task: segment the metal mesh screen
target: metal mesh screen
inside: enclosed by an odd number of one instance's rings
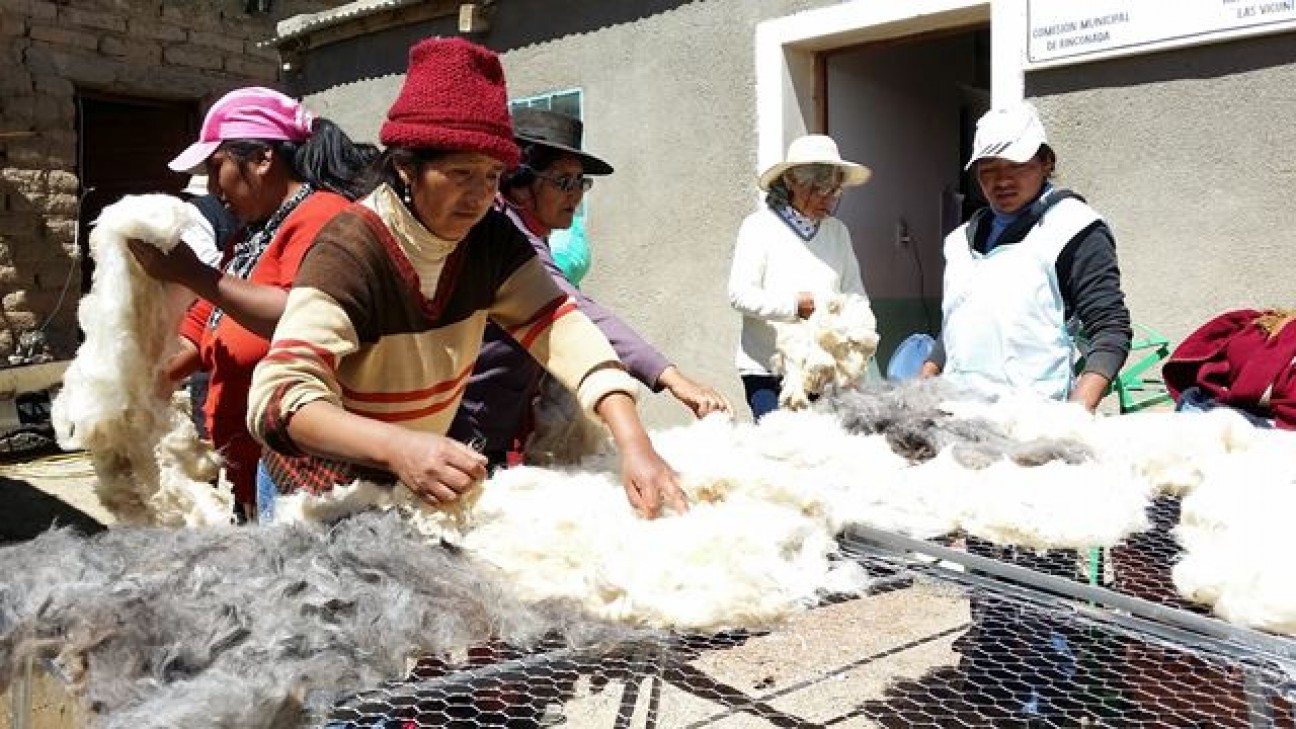
[[[1296,727],[1296,640],[1240,629],[1209,617],[1179,601],[1168,578],[1177,550],[1168,530],[1177,522],[1177,500],[1166,498],[1154,505],[1156,528],[1111,551],[1026,553],[971,540],[952,545],[922,542],[870,529],[842,538],[844,557],[861,562],[878,581],[866,597],[827,600],[773,632],[661,636],[593,651],[571,651],[552,646],[525,652],[488,645],[450,664],[423,660],[405,681],[353,695],[334,706],[324,725],[334,729],[441,727],[1030,727]]]
[[[1178,599],[1169,576],[1178,552],[1170,530],[1177,522],[1178,501],[1166,497],[1153,506],[1155,528],[1110,551],[1059,551],[1042,554],[1001,548],[981,541],[925,542],[863,528],[841,538],[843,558],[858,561],[876,580],[867,596],[826,599],[773,631],[657,636],[578,652],[555,643],[524,651],[498,644],[479,647],[448,662],[424,659],[403,680],[347,696],[310,722],[333,729],[413,729],[417,727],[659,727],[672,729],[773,727],[999,727],[1296,728],[1296,640],[1231,626]],[[24,726],[32,711],[30,678],[22,675],[9,692],[11,726]]]

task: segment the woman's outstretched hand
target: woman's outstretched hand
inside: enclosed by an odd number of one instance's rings
[[[631,505],[642,518],[655,518],[661,514],[663,508],[682,514],[688,510],[687,498],[680,487],[678,476],[648,442],[641,446],[622,447],[621,452],[621,465],[623,485]]]

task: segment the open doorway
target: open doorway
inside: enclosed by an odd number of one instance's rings
[[[82,91],[77,95],[78,169],[82,199],[78,222],[78,244],[82,265],[81,292],[88,292],[94,263],[89,254],[89,223],[96,219],[102,209],[125,195],[158,192],[177,194],[186,183],[188,176],[170,171],[166,164],[196,138],[198,129],[198,101],[158,100],[105,95]]]
[[[975,180],[961,169],[970,152],[975,122],[990,105],[990,38],[987,24],[873,42],[823,53],[819,59],[822,125],[838,142],[844,157],[869,165],[875,175],[867,187],[844,197],[837,214],[850,229],[881,334],[877,360],[884,370],[896,346],[910,333],[923,332],[934,335],[939,332],[944,236],[978,207]]]

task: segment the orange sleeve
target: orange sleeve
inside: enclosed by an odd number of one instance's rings
[[[203,332],[213,309],[212,303],[199,297],[189,308],[180,328],[180,336],[192,342],[196,346],[201,347]]]

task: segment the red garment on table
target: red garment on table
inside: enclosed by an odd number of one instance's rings
[[[1197,329],[1177,347],[1163,367],[1163,376],[1169,392],[1178,400],[1183,390],[1195,386],[1222,404],[1272,416],[1277,427],[1296,431],[1296,322],[1290,322],[1271,338],[1256,322],[1263,312],[1252,310],[1238,310],[1224,313]],[[1267,390],[1268,407],[1260,403]]]

